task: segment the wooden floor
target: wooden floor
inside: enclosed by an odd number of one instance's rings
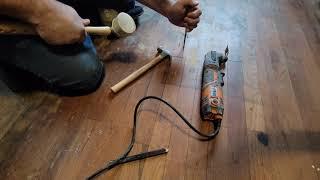
[[[97,179],[238,179],[307,180],[320,179],[320,28],[316,0],[200,0],[203,11],[202,21],[197,29],[188,35],[184,52],[182,48],[184,33],[183,29],[175,27],[165,19],[148,9],[141,19],[138,31],[132,36],[111,42],[101,39],[96,40],[97,48],[106,66],[107,74],[102,86],[97,92],[87,96],[71,98],[59,97],[45,93],[19,94],[12,93],[1,83],[0,134],[0,179],[82,179],[121,154],[127,146],[131,133],[134,106],[139,99],[147,95],[159,96],[171,102],[196,126],[208,131],[208,126],[201,123],[199,115],[199,101],[202,64],[205,53],[211,50],[223,51],[226,46],[230,46],[230,60],[227,64],[225,92],[225,116],[219,136],[210,142],[202,142],[185,126],[173,112],[158,102],[150,101],[144,103],[139,116],[137,142],[132,153],[164,147],[170,148],[167,155],[125,165],[118,167]],[[174,57],[171,63],[163,62],[133,84],[115,96],[110,95],[108,88],[147,62],[155,53],[160,44],[171,51]]]

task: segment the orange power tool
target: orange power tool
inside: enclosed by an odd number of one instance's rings
[[[208,52],[205,57],[203,68],[201,99],[201,118],[206,121],[211,121],[214,125],[216,130],[219,130],[223,116],[224,111],[223,92],[224,81],[223,81],[225,65],[226,61],[228,60],[229,48],[227,47],[224,54],[213,51]]]

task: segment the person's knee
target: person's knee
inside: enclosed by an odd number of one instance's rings
[[[56,83],[54,88],[58,94],[70,96],[75,96],[88,94],[95,91],[98,87],[99,88],[103,80],[105,72],[104,68],[103,63],[98,60],[97,57],[87,56],[82,56],[77,58],[77,60],[73,67],[71,68],[69,72],[65,73],[64,77],[62,78],[60,82]]]
[[[56,76],[56,81],[51,81],[53,86],[51,86],[59,95],[75,96],[89,94],[99,88],[105,75],[103,63],[99,59],[97,55],[96,51],[89,35],[84,42],[80,45],[76,45],[65,47],[61,49],[60,48],[56,49],[59,53],[60,49],[64,52],[58,54],[65,54],[64,56],[60,55],[59,63],[54,66],[61,68],[54,73],[55,78]],[[57,76],[57,72],[61,72],[61,74]]]

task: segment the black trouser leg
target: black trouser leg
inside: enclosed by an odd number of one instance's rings
[[[37,36],[12,36],[0,36],[0,47],[1,51],[0,56],[0,61],[4,68],[10,67],[22,72],[16,74],[14,70],[10,76],[22,75],[20,74],[30,75],[31,78],[39,80],[44,84],[38,86],[44,87],[51,91],[64,95],[81,95],[89,93],[97,89],[101,83],[104,75],[104,70],[103,65],[98,58],[94,47],[89,36],[86,39],[83,43],[79,44],[59,46],[52,46],[47,44]]]
[[[100,8],[110,9],[114,9],[118,11],[119,12],[127,12],[135,7],[135,0],[58,0],[61,2],[71,6],[75,8],[75,9],[82,18],[87,18],[91,20],[91,25],[99,25],[100,23],[100,18],[98,10]]]

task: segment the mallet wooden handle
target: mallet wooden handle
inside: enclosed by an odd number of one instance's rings
[[[115,93],[119,92],[120,90],[129,84],[133,81],[135,80],[147,71],[153,67],[157,64],[164,59],[166,58],[164,57],[161,54],[159,55],[153,59],[147,64],[142,67],[118,83],[112,87],[111,88],[112,92]]]
[[[88,34],[97,35],[106,35],[106,36],[111,34],[112,31],[110,27],[106,26],[98,27],[87,26],[86,28],[85,26],[85,30]]]

